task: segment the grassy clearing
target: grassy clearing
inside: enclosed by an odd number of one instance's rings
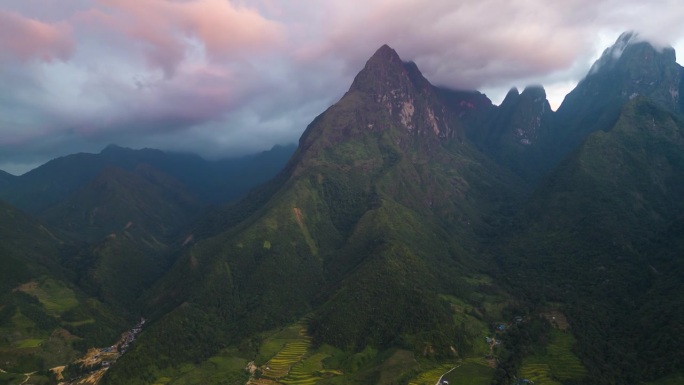
[[[16,289],[25,293],[36,297],[49,313],[53,315],[58,315],[76,307],[79,303],[73,291],[61,282],[48,278],[43,278],[39,282],[34,281],[21,285]]]
[[[209,358],[208,362],[212,364],[215,370],[228,372],[229,371],[237,371],[244,370],[248,361],[243,358],[232,356],[214,356]]]
[[[446,372],[453,368],[455,364],[443,364],[436,367],[426,371],[422,372],[408,382],[409,385],[432,385],[436,384],[440,377]]]
[[[25,340],[20,340],[14,343],[17,348],[36,348],[40,346],[45,341],[42,339],[23,339]]]
[[[169,377],[160,377],[162,378],[158,378],[155,382],[154,385],[163,385],[168,384],[171,380],[171,378]]]

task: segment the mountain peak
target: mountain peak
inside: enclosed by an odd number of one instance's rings
[[[401,63],[401,59],[395,50],[386,44],[383,44],[371,57],[368,62],[397,62]]]
[[[615,45],[620,45],[624,47],[625,46],[632,42],[636,41],[639,37],[639,36],[638,32],[634,31],[625,31],[620,35],[616,41]]]
[[[633,31],[621,34],[612,46],[607,48],[591,68],[587,75],[565,99],[559,110],[562,114],[567,113],[572,116],[579,116],[579,111],[594,111],[598,113],[609,105],[620,105],[626,101],[638,96],[646,96],[670,111],[680,110],[679,92],[683,70],[676,62],[676,57],[674,48],[652,44]],[[614,110],[604,118],[608,124],[617,110]],[[583,123],[584,126],[591,126]]]
[[[132,149],[126,147],[120,146],[116,144],[109,144],[100,152],[100,154],[115,153],[119,153],[123,151],[130,150]]]
[[[379,93],[383,89],[388,87],[397,88],[401,88],[400,84],[409,81],[408,72],[399,56],[395,50],[385,44],[378,49],[369,59],[362,70],[356,76],[350,88],[350,91],[360,91],[368,93]]]
[[[523,95],[528,96],[534,98],[546,98],[546,93],[544,87],[540,85],[532,85],[525,87],[525,88],[522,93],[521,96]]]
[[[592,66],[587,77],[616,67],[625,63],[650,61],[653,58],[658,57],[660,62],[667,63],[676,62],[675,50],[670,46],[662,46],[656,45],[644,38],[636,32],[632,31],[628,31],[621,34],[613,45],[605,49],[600,57]]]

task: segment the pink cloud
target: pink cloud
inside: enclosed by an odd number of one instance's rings
[[[50,24],[28,18],[16,13],[0,10],[0,57],[7,56],[17,58],[23,61],[35,60],[50,61],[57,59],[65,60],[69,58],[73,52],[74,48],[70,27],[64,23]]]
[[[476,2],[456,2],[445,0],[427,2],[416,0],[377,0],[366,2],[362,13],[357,6],[348,2],[326,3],[328,10],[322,37],[314,40],[296,52],[299,60],[317,60],[328,57],[340,57],[349,64],[349,71],[356,72],[368,56],[383,43],[387,43],[398,51],[404,60],[414,60],[432,81],[457,87],[473,88],[493,83],[508,82],[516,78],[534,76],[540,73],[548,73],[569,68],[593,38],[588,28],[576,20],[591,21],[592,15],[599,7],[594,0],[569,0],[571,5],[559,5],[539,0],[523,0],[516,2],[501,0],[483,0]]]
[[[263,17],[257,10],[235,5],[225,0],[203,0],[181,1],[151,0],[143,2],[136,0],[99,0],[106,7],[97,13],[97,18],[135,41],[151,66],[162,68],[168,77],[172,75],[179,64],[185,57],[189,44],[193,42],[201,44],[207,56],[212,60],[232,59],[265,51],[281,42],[282,28],[279,24]]]

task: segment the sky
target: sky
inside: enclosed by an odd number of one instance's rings
[[[564,97],[588,71],[593,61],[625,31],[633,30],[656,44],[673,46],[679,53],[684,51],[684,7],[680,0],[566,0],[560,1],[538,0],[363,0],[264,0],[242,1],[216,0],[0,0],[0,169],[18,175],[56,157],[78,152],[98,152],[110,143],[133,148],[149,148],[196,153],[210,159],[232,157],[269,149],[276,144],[295,143],[311,120],[341,98],[368,58],[384,43],[394,48],[404,61],[414,61],[432,84],[458,89],[478,89],[498,105],[509,88],[537,84],[545,86],[552,107],[556,109]]]

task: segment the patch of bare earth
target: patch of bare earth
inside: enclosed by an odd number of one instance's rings
[[[297,221],[300,227],[303,227],[303,219],[301,211],[299,208],[296,207],[292,209],[294,213]]]
[[[92,372],[88,375],[80,379],[76,382],[71,385],[97,385],[100,381],[104,375],[108,368],[103,368],[96,371]]]
[[[557,310],[551,310],[542,314],[542,316],[547,319],[552,326],[560,330],[564,331],[569,328],[569,324],[567,319],[565,315],[561,312]]]
[[[76,340],[81,339],[81,338],[74,335],[65,329],[61,328],[57,328],[52,332],[50,337],[53,338],[59,338],[65,341],[72,341]]]
[[[50,369],[50,371],[54,373],[58,381],[64,380],[63,374],[62,373],[66,367],[66,365],[62,365],[64,366],[58,366]]]
[[[38,282],[36,281],[31,281],[17,287],[12,290],[15,291],[20,291],[25,293],[29,293],[34,291],[34,290],[38,288]]]

